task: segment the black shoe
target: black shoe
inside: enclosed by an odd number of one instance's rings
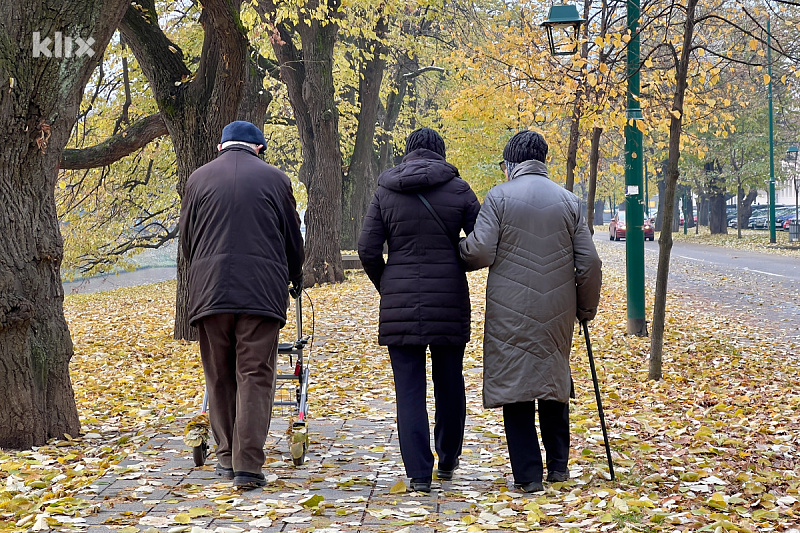
[[[518,489],[526,493],[530,493],[543,491],[544,489],[542,482],[538,482],[534,481],[534,482],[519,484],[515,483],[514,485],[515,489]]]
[[[564,471],[548,471],[547,480],[549,482],[563,482],[569,480],[570,477],[568,469]]]
[[[225,479],[230,480],[234,479],[234,472],[233,468],[228,468],[224,467],[219,464],[215,464],[215,471],[216,475]]]
[[[456,459],[454,466],[451,468],[441,468],[441,464],[437,470],[437,479],[444,481],[449,481],[453,479],[454,471],[458,468],[459,464],[459,459]]]
[[[431,492],[431,478],[412,478],[410,483],[412,491],[428,493]]]
[[[248,490],[265,486],[266,484],[265,476],[262,473],[234,472],[233,486],[244,490]]]

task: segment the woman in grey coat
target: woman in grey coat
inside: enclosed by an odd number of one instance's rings
[[[485,408],[503,407],[505,428],[515,486],[527,492],[542,490],[543,467],[534,420],[538,399],[539,419],[547,460],[548,481],[568,480],[569,432],[569,398],[573,395],[569,359],[575,320],[594,319],[599,301],[601,282],[601,264],[577,197],[549,179],[545,163],[548,147],[541,134],[523,130],[510,139],[503,153],[508,181],[492,188],[483,203],[473,232],[460,243],[461,256],[471,270],[489,266],[486,298],[483,399]]]

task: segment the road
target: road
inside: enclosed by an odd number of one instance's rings
[[[129,272],[121,272],[117,274],[112,274],[83,279],[75,281],[62,283],[65,295],[90,293],[111,290],[123,287],[135,286],[149,284],[174,279],[176,278],[176,267],[159,267],[157,268],[145,268]]]
[[[694,300],[697,304],[726,315],[734,321],[738,320],[756,326],[765,332],[795,342],[800,342],[800,259],[795,256],[785,256],[712,246],[675,242],[671,253],[670,272],[668,290],[672,293],[681,293]],[[596,246],[604,259],[620,263],[619,268],[624,269],[625,241],[610,242],[606,233],[599,232],[595,237]],[[646,283],[654,288],[659,250],[657,241],[645,243],[645,271]]]

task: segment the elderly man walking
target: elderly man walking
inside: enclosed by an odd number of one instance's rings
[[[574,396],[569,359],[575,320],[594,319],[599,301],[601,282],[601,264],[577,197],[549,179],[545,163],[548,147],[541,134],[523,130],[512,137],[503,151],[507,181],[490,189],[480,210],[473,232],[460,243],[461,256],[471,269],[489,267],[486,298],[483,401],[486,408],[503,407],[504,422],[515,487],[527,492],[543,491],[543,465],[534,420],[537,401],[542,439],[546,453],[548,481],[568,480],[569,434],[569,398]]]
[[[189,321],[198,328],[201,355],[209,398],[211,427],[216,442],[217,474],[233,481],[234,486],[247,489],[266,485],[262,467],[265,459],[264,446],[270,424],[276,374],[276,361],[279,330],[285,325],[289,282],[297,292],[302,287],[303,243],[298,215],[290,181],[285,173],[261,160],[257,155],[267,147],[262,131],[250,122],[236,121],[224,127],[217,159],[195,170],[187,182],[180,216],[180,239],[183,253],[189,263]]]

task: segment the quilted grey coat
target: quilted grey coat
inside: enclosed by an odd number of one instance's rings
[[[594,319],[599,301],[601,282],[601,264],[583,215],[579,198],[549,179],[545,163],[531,160],[521,163],[513,170],[510,181],[498,185],[489,191],[479,213],[473,232],[459,244],[462,257],[471,269],[489,267],[487,287],[484,339],[484,376],[483,397],[484,407],[498,407],[505,404],[541,399],[568,402],[571,391],[571,376],[569,358],[575,320]]]

